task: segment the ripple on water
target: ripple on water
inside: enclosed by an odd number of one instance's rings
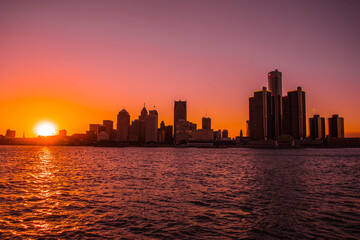
[[[111,239],[115,238],[132,239],[295,239],[313,238],[334,239],[360,239],[360,182],[360,149],[309,149],[287,150],[237,149],[187,149],[165,148],[103,148],[81,147],[28,147],[0,146],[0,239],[44,238],[83,239]]]

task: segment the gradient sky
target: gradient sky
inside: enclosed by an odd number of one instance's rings
[[[144,102],[149,110],[155,106],[159,113],[159,120],[164,120],[166,124],[173,124],[173,100],[188,100],[188,119],[201,126],[201,118],[206,115],[212,118],[213,129],[228,129],[232,138],[239,134],[240,129],[245,130],[248,117],[248,98],[256,91],[267,85],[267,73],[277,68],[283,73],[283,95],[301,85],[306,92],[307,118],[317,113],[326,118],[336,113],[345,118],[345,133],[347,137],[360,136],[360,83],[359,79],[360,53],[360,1],[288,1],[195,1],[63,1],[33,1],[0,0],[0,134],[5,134],[6,128],[17,130],[17,136],[35,136],[33,129],[36,122],[45,119],[55,122],[60,129],[67,129],[69,134],[86,132],[89,123],[101,123],[103,119],[116,120],[117,112],[126,107],[133,120],[138,117]]]

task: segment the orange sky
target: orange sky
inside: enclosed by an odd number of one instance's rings
[[[164,120],[166,124],[173,124],[173,100],[188,100],[188,119],[201,127],[201,118],[206,114],[212,118],[213,129],[228,129],[230,136],[235,137],[243,129],[248,118],[248,98],[256,91],[267,85],[267,73],[277,68],[283,72],[283,95],[301,85],[306,92],[307,116],[311,116],[315,113],[327,118],[333,114],[338,114],[345,118],[345,136],[360,136],[360,113],[356,106],[360,102],[358,74],[357,68],[360,64],[359,31],[359,16],[351,4],[343,5],[329,4],[325,12],[323,4],[277,2],[270,4],[264,1],[246,5],[242,2],[233,1],[217,2],[178,2],[156,1],[151,4],[146,2],[89,1],[85,4],[81,1],[1,1],[0,7],[0,134],[4,134],[7,128],[16,130],[19,138],[24,131],[27,137],[34,137],[33,128],[36,122],[44,119],[52,121],[61,129],[67,129],[69,134],[86,132],[90,123],[101,123],[103,119],[116,120],[117,112],[124,108],[128,110],[132,120],[138,117],[144,102],[149,110],[155,106],[159,113],[159,121]],[[281,8],[283,14],[269,18],[267,13]]]

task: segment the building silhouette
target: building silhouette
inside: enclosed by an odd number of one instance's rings
[[[249,124],[250,140],[266,140],[273,137],[273,130],[271,110],[272,106],[272,99],[271,92],[266,89],[268,88],[264,87],[261,91],[254,92],[254,96],[249,98]]]
[[[16,134],[16,131],[14,130],[7,129],[6,132],[5,137],[8,138],[15,138]]]
[[[300,86],[297,90],[289,91],[287,97],[283,97],[283,113],[284,119],[283,123],[284,133],[290,135],[296,139],[302,140],[306,138],[306,112],[305,97],[305,93]]]
[[[105,126],[106,130],[106,132],[109,136],[109,140],[113,141],[116,140],[116,132],[113,128],[113,121],[111,120],[103,120],[103,125]]]
[[[277,137],[281,135],[282,133],[282,73],[280,72],[276,69],[277,70],[268,73],[268,88],[271,92],[272,100],[272,110],[271,110],[273,118],[273,126],[274,136]]]
[[[158,134],[157,136],[158,130],[158,114],[156,110],[150,110],[148,115],[146,117],[146,123],[145,132],[146,130],[145,138],[145,142],[153,142],[153,143],[157,142],[158,138]]]
[[[228,134],[228,130],[226,129],[225,128],[222,132],[222,138],[225,139],[229,138]]]
[[[67,135],[67,131],[64,129],[60,130],[59,131],[59,136],[62,137],[66,137]]]
[[[211,128],[211,118],[205,117],[203,117],[202,120],[202,129],[205,130],[210,130]]]
[[[128,112],[124,109],[123,109],[118,113],[117,118],[117,141],[122,142],[127,142],[129,137],[130,120],[130,116]]]
[[[179,119],[177,122],[177,123],[175,131],[176,135],[175,140],[175,144],[184,144],[188,143],[192,136],[192,132],[197,129],[197,125],[193,123],[192,122],[186,121],[183,119]]]
[[[173,132],[173,126],[170,125],[166,126],[164,122],[165,121],[161,121],[159,131],[158,138],[158,142],[162,143],[169,144],[173,143],[173,138],[172,140]]]
[[[146,121],[148,114],[148,112],[144,103],[144,106],[141,111],[141,113],[139,117],[139,139],[138,141],[142,143],[145,143],[146,137]]]
[[[340,117],[336,114],[329,118],[328,117],[329,135],[330,137],[337,138],[344,138],[344,118],[342,117]]]
[[[97,135],[98,133],[98,126],[101,124],[90,124],[89,127],[89,131],[93,132],[94,135]]]
[[[317,140],[321,140],[325,139],[325,118],[323,118],[318,115],[314,115],[313,118],[309,118],[310,137],[312,139]]]
[[[179,121],[182,120],[185,122],[187,121],[187,112],[186,101],[182,101],[180,100],[174,102],[174,134],[175,142],[179,142],[181,141],[177,141],[177,131],[181,129],[183,129],[184,125],[180,128],[177,126]],[[183,123],[182,123],[183,125],[185,124]]]

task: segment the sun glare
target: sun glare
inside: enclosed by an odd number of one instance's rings
[[[40,122],[37,124],[36,125],[34,129],[35,133],[39,136],[49,136],[54,135],[56,134],[56,130],[57,128],[54,123],[46,121],[42,121],[44,122]]]

